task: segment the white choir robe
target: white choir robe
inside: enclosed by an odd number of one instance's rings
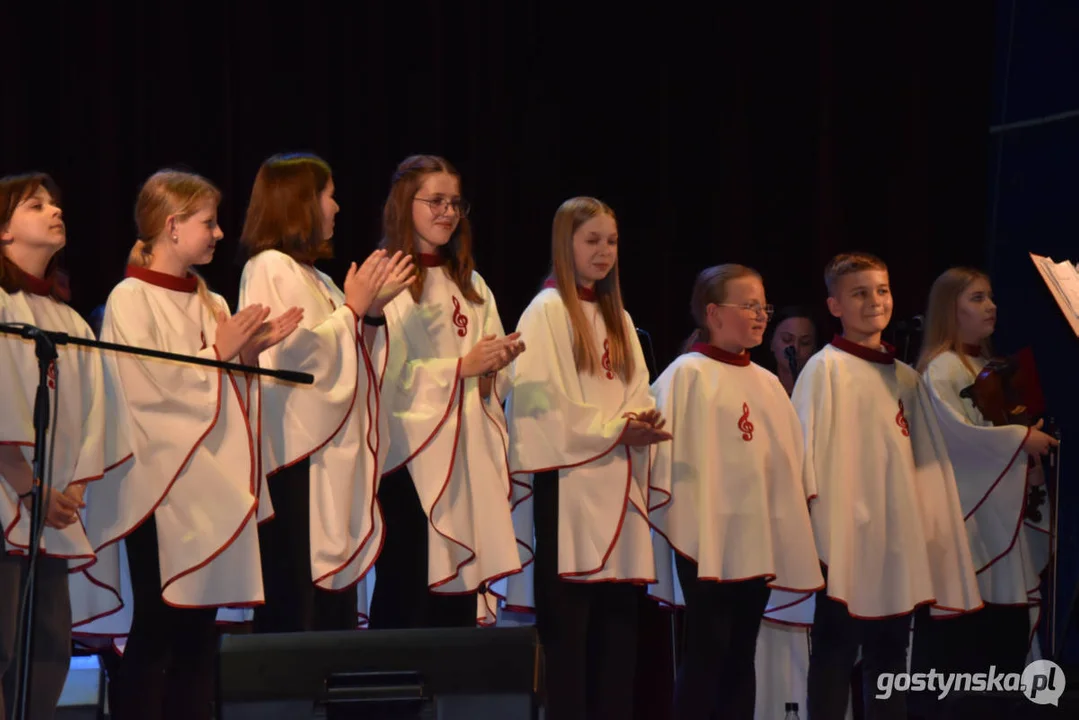
[[[927,392],[918,374],[888,351],[873,351],[838,336],[809,360],[797,380],[792,399],[803,426],[806,453],[805,482],[818,553],[827,570],[827,596],[844,603],[852,617],[874,619],[906,614],[927,603],[934,615],[968,612],[982,607],[951,463]]]
[[[656,407],[649,390],[648,371],[630,314],[623,315],[624,333],[636,365],[628,383],[610,370],[608,332],[597,303],[581,301],[603,366],[597,374],[579,373],[575,363],[569,314],[557,289],[547,286],[533,300],[521,316],[517,329],[528,349],[513,364],[513,386],[507,401],[507,416],[510,426],[510,463],[514,478],[514,523],[519,544],[534,550],[532,486],[535,473],[559,470],[558,571],[562,580],[578,582],[624,581],[645,584],[657,581],[647,506],[649,475],[649,448],[631,448],[620,443],[631,413],[640,413]],[[530,563],[521,574],[508,578],[506,605],[513,610],[529,612],[534,609],[533,567]]]
[[[924,376],[935,412],[953,467],[981,596],[987,602],[1003,605],[1022,605],[1031,607],[1031,636],[1033,640],[1040,613],[1040,573],[1046,568],[1049,512],[1044,510],[1041,526],[1024,519],[1027,495],[1028,455],[1022,447],[1030,433],[1029,428],[1018,426],[993,427],[970,401],[961,397],[960,392],[973,383],[988,361],[981,357],[967,356],[971,369],[965,366],[957,353],[948,350],[930,361]]]
[[[295,385],[265,377],[259,379],[260,409],[258,431],[262,444],[262,477],[267,477],[306,458],[310,464],[310,538],[312,582],[323,590],[343,590],[358,584],[357,626],[366,624],[369,577],[385,536],[375,496],[387,449],[387,435],[372,359],[363,340],[361,319],[345,303],[345,296],[328,275],[277,250],[266,250],[247,261],[241,278],[240,307],[258,304],[269,307],[273,318],[297,306],[305,312],[300,325],[289,337],[260,355],[260,367],[299,371],[314,375],[314,385]]]
[[[50,418],[48,430],[48,457],[53,489],[60,492],[77,483],[89,483],[89,488],[101,477],[103,470],[105,417],[103,378],[99,354],[91,349],[65,344],[56,347],[58,357],[47,372]],[[40,374],[34,342],[6,333],[0,335],[0,384],[4,405],[0,413],[0,445],[18,445],[28,465],[33,466],[35,436],[33,415]],[[67,305],[50,297],[46,281],[29,278],[36,292],[22,291],[9,294],[0,288],[0,323],[20,323],[85,339],[95,339],[86,322]],[[67,559],[72,573],[93,564],[96,556],[80,521],[60,530],[44,526],[38,550],[48,556]],[[9,553],[25,555],[30,545],[30,515],[13,487],[0,474],[0,527]]]
[[[654,536],[658,581],[649,592],[667,604],[684,605],[681,585],[674,572],[659,572],[660,568],[673,568],[675,552],[697,563],[699,578],[721,583],[765,577],[772,592],[768,606],[769,615],[792,622],[802,618],[799,611],[814,592],[824,587],[802,482],[803,449],[800,423],[787,395],[774,375],[749,361],[748,355],[735,355],[701,343],[672,362],[652,386],[652,393],[674,439],[654,446],[651,473],[650,517],[656,532]],[[662,564],[660,556],[671,558]]]
[[[523,563],[531,562],[531,554],[516,544],[510,509],[511,487],[507,456],[508,434],[502,404],[508,385],[508,372],[498,372],[489,398],[481,398],[478,378],[461,378],[461,360],[485,335],[505,335],[493,294],[477,271],[472,273],[472,284],[484,302],[478,305],[466,300],[444,266],[427,267],[422,294],[418,304],[406,289],[385,308],[386,324],[374,349],[384,406],[389,414],[389,457],[386,462],[387,475],[406,465],[429,523],[428,540],[428,580],[430,592],[451,594],[472,592],[486,586],[477,598],[477,623],[484,626],[496,623],[498,599],[491,586],[503,578],[520,572]]]
[[[257,527],[258,511],[269,512],[257,471],[256,445],[248,413],[248,379],[227,371],[106,350],[104,357],[107,413],[110,423],[105,452],[107,468],[103,479],[91,486],[87,494],[86,529],[98,555],[98,563],[72,581],[73,621],[77,635],[114,637],[119,645],[130,629],[133,605],[127,561],[121,542],[152,514],[156,524],[162,599],[171,606],[196,608],[257,605],[264,601]],[[188,281],[139,268],[129,268],[128,275],[109,295],[101,332],[102,341],[208,359],[219,359],[213,343],[218,325],[214,313]],[[211,293],[215,309],[228,313],[224,299]]]

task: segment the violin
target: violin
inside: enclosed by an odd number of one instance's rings
[[[1029,348],[1024,348],[1013,357],[991,359],[978,374],[973,384],[960,391],[960,397],[969,399],[985,418],[996,426],[1015,425],[1032,426],[1044,415],[1046,408],[1032,353]],[[1029,488],[1025,517],[1034,522],[1040,522],[1042,518],[1040,507],[1046,502],[1046,492],[1043,486]],[[1059,438],[1059,433],[1051,418],[1045,418],[1044,431]],[[1055,456],[1050,455],[1050,462],[1055,465]]]

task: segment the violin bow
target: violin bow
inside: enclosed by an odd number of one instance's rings
[[[1058,592],[1057,555],[1058,542],[1057,538],[1059,506],[1059,494],[1061,471],[1061,434],[1059,428],[1054,424],[1052,433],[1058,442],[1057,447],[1052,449],[1049,458],[1054,472],[1053,487],[1050,494],[1050,514],[1049,541],[1050,545],[1049,594],[1050,615],[1049,620],[1050,625],[1049,630],[1050,657],[1057,659],[1057,596]]]

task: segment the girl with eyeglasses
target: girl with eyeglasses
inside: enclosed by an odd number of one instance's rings
[[[382,327],[375,344],[375,365],[382,393],[380,401],[389,419],[389,455],[378,493],[387,531],[377,564],[370,619],[372,628],[463,627],[495,623],[496,607],[488,585],[518,571],[529,556],[517,550],[510,513],[510,479],[506,457],[507,427],[501,404],[509,383],[506,367],[525,349],[516,332],[506,337],[492,291],[475,269],[467,203],[461,198],[460,175],[445,159],[425,155],[406,158],[396,169],[383,213],[383,248],[390,253],[401,252],[413,258],[419,272],[409,291],[388,302],[375,301],[364,322]]]
[[[507,607],[533,611],[545,652],[549,718],[632,718],[638,638],[638,603],[644,586],[656,579],[648,514],[648,446],[670,438],[648,390],[648,371],[632,320],[624,308],[618,273],[618,228],[612,209],[595,198],[579,197],[564,201],[555,214],[552,231],[552,272],[521,317],[517,329],[532,348],[514,363],[512,392],[506,403],[510,426],[510,462],[515,484],[515,519],[519,543],[535,551],[535,562],[523,574],[508,579]]]
[[[761,344],[770,313],[759,274],[745,266],[730,264],[708,268],[699,274],[692,292],[691,311],[697,326],[685,353],[675,360],[655,382],[652,389],[658,408],[669,420],[673,441],[656,447],[651,479],[653,498],[650,517],[656,530],[656,562],[660,577],[653,594],[671,604],[685,607],[686,645],[676,681],[675,718],[709,718],[716,714],[731,718],[753,719],[755,706],[755,660],[758,629],[768,607],[784,610],[773,618],[794,617],[823,585],[802,480],[803,443],[797,415],[777,377],[750,361],[749,349]]]

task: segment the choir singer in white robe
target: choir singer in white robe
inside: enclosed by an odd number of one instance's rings
[[[647,508],[649,463],[647,446],[670,438],[648,388],[648,371],[632,320],[623,307],[618,275],[618,229],[613,210],[596,198],[578,197],[562,203],[552,223],[552,274],[520,318],[518,330],[531,349],[514,363],[512,392],[507,401],[515,491],[514,521],[519,543],[535,551],[535,563],[508,580],[507,608],[533,609],[546,656],[548,715],[553,720],[633,717],[633,681],[636,664],[638,593],[656,578]]]
[[[365,322],[382,325],[375,347],[384,407],[389,417],[389,456],[378,493],[386,524],[386,542],[377,563],[371,628],[469,627],[494,624],[497,610],[490,585],[520,570],[531,558],[516,545],[510,510],[511,483],[507,461],[507,428],[502,406],[508,383],[507,365],[525,349],[517,334],[505,335],[493,292],[475,269],[467,202],[461,198],[460,175],[444,158],[422,155],[406,158],[396,169],[383,213],[383,249],[415,257],[420,267],[416,283],[390,303],[376,302]]]
[[[806,453],[805,480],[817,549],[825,571],[826,589],[816,594],[808,685],[808,715],[816,720],[840,720],[846,712],[850,674],[861,647],[863,666],[863,693],[869,718],[906,718],[906,693],[894,692],[888,699],[876,699],[878,677],[881,672],[905,672],[912,612],[926,604],[943,613],[963,613],[981,606],[960,503],[946,449],[926,391],[914,369],[896,360],[893,348],[882,343],[881,334],[891,318],[892,300],[887,269],[880,259],[860,253],[834,257],[825,272],[829,311],[842,322],[844,332],[810,359],[797,380],[792,399],[803,426]]]
[[[367,580],[383,542],[382,515],[374,498],[388,444],[375,373],[361,320],[379,292],[393,294],[406,286],[413,274],[409,258],[388,258],[378,249],[359,267],[352,263],[341,288],[314,264],[333,257],[335,217],[338,211],[331,168],[322,158],[308,154],[283,154],[266,159],[256,176],[240,241],[250,256],[241,278],[240,307],[259,303],[277,314],[295,306],[303,309],[304,317],[297,332],[259,357],[260,366],[311,373],[315,384],[304,386],[262,378],[257,382],[260,410],[256,431],[262,442],[261,475],[265,478],[276,515],[259,526],[266,602],[254,611],[254,632],[289,632],[354,629],[367,622]]]
[[[1042,480],[1040,468],[1028,470],[1028,460],[1046,454],[1058,441],[1037,427],[1013,426],[994,427],[961,392],[971,385],[990,357],[988,344],[995,327],[996,311],[989,280],[983,272],[968,268],[951,268],[939,277],[930,290],[921,355],[917,367],[923,374],[955,474],[980,592],[986,606],[980,611],[941,621],[919,615],[914,640],[914,660],[940,672],[979,673],[994,665],[999,673],[1023,673],[1040,608],[1040,575],[1045,563],[1035,563],[1033,547],[1048,540],[1046,531],[1025,518],[1029,485]],[[954,703],[953,712],[963,711],[971,717],[1003,717],[1011,710],[997,698],[969,696]],[[1041,513],[1047,523],[1048,512]]]
[[[217,608],[229,605],[253,605],[262,601],[257,520],[259,489],[255,442],[248,416],[248,379],[230,372],[111,352],[105,355],[107,404],[112,427],[107,444],[108,472],[91,490],[86,526],[102,562],[85,573],[87,595],[95,590],[106,599],[86,601],[102,627],[111,623],[100,611],[110,597],[134,604],[129,627],[115,631],[128,637],[115,682],[113,716],[118,720],[180,717],[209,720],[213,714]],[[252,307],[230,318],[224,298],[210,292],[192,267],[209,263],[223,235],[217,223],[218,190],[202,177],[180,171],[161,171],[148,178],[139,192],[135,212],[139,238],[130,254],[126,277],[109,295],[102,327],[103,341],[209,359],[253,363],[262,349],[281,340],[295,328],[301,314],[295,309],[268,322],[266,308]],[[123,540],[130,586],[123,582],[119,541]],[[89,621],[80,630],[93,633],[95,623]],[[85,611],[77,622],[96,619]]]
[[[51,467],[51,489],[36,483],[32,469],[35,442],[34,410],[40,375],[34,342],[7,333],[0,336],[0,559],[0,717],[11,717],[16,677],[19,613],[26,586],[30,540],[30,511],[34,491],[40,493],[44,516],[35,571],[37,601],[34,614],[34,644],[31,662],[32,681],[28,694],[31,720],[52,719],[64,687],[70,661],[72,608],[67,573],[94,563],[94,554],[78,517],[86,484],[102,477],[105,413],[100,355],[73,345],[60,345],[48,371],[49,425],[47,467]],[[62,301],[55,286],[56,256],[67,240],[57,187],[48,175],[37,173],[0,178],[0,323],[24,324],[85,339],[94,339],[84,319]]]
[[[772,591],[777,597],[770,604],[792,609],[824,586],[813,538],[802,480],[802,438],[798,418],[777,376],[750,361],[749,349],[760,344],[771,313],[759,274],[743,265],[729,264],[701,271],[692,290],[691,311],[697,326],[685,352],[667,368],[652,386],[658,410],[668,419],[672,440],[655,446],[652,465],[650,518],[656,530],[655,545],[658,582],[652,593],[665,601],[686,607],[686,643],[675,690],[675,716],[678,720],[713,717],[753,720],[755,707],[755,659],[758,631]],[[677,570],[677,592],[671,567]]]

